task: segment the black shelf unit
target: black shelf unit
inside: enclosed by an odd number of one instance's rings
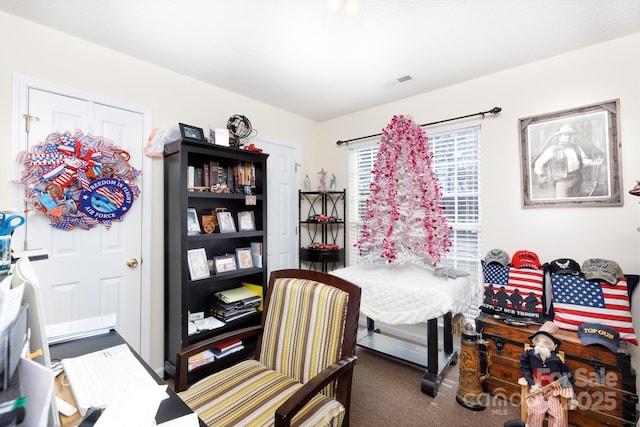
[[[340,191],[299,191],[299,264],[300,268],[326,272],[331,271],[341,266],[346,267],[346,256],[345,252],[346,238],[345,224],[346,220],[346,190]],[[315,244],[337,245],[337,248],[311,247]]]
[[[164,180],[165,200],[164,205],[165,291],[165,332],[164,361],[165,375],[173,377],[175,373],[176,352],[182,348],[220,334],[260,323],[261,312],[257,312],[239,319],[228,322],[222,327],[189,335],[188,330],[189,313],[204,312],[205,317],[210,315],[215,292],[239,287],[245,282],[261,286],[265,295],[267,280],[267,256],[262,256],[262,266],[243,269],[191,281],[186,251],[204,247],[208,258],[234,254],[237,248],[249,248],[253,242],[262,244],[262,254],[267,254],[267,192],[266,167],[268,154],[179,139],[166,145],[164,152]],[[221,193],[199,189],[188,189],[188,167],[198,168],[215,161],[219,166],[227,169],[239,164],[252,165],[255,172],[255,181],[246,190],[244,185],[236,185],[237,181],[229,179],[233,192]],[[243,231],[220,233],[218,228],[212,233],[188,234],[187,208],[195,209],[202,229],[202,215],[213,215],[216,208],[224,208],[231,213],[238,231],[238,211],[253,211],[255,231]],[[222,369],[234,359],[246,356],[255,350],[255,343],[246,342],[244,350],[197,369],[198,373]]]

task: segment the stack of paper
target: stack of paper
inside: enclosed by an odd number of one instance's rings
[[[214,317],[211,316],[203,319],[192,320],[194,321],[189,322],[189,335],[192,335],[201,331],[216,329],[225,326],[224,322]]]
[[[245,286],[215,293],[216,299],[212,305],[212,314],[217,318],[225,322],[231,321],[255,313],[262,300],[261,296],[252,291]]]
[[[192,370],[210,363],[214,361],[216,357],[212,350],[206,350],[202,352],[188,358],[188,371]]]

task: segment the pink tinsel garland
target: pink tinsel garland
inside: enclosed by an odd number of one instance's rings
[[[354,245],[361,250],[375,253],[392,262],[415,258],[430,258],[433,263],[438,263],[451,247],[450,228],[439,204],[441,190],[432,167],[433,158],[429,151],[428,140],[422,128],[409,117],[396,114],[383,132],[370,186],[371,195],[367,202],[367,208],[360,240]]]

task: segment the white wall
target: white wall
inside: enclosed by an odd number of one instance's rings
[[[410,114],[418,124],[489,110],[496,105],[504,110],[497,116],[486,117],[482,125],[482,254],[493,248],[502,248],[511,254],[520,249],[528,249],[537,253],[544,262],[563,257],[573,258],[580,263],[587,258],[598,257],[616,260],[627,274],[640,274],[640,234],[637,230],[640,220],[640,198],[627,194],[640,178],[640,87],[638,80],[640,73],[640,33],[631,36],[498,73],[321,123],[318,132],[324,147],[314,155],[318,158],[312,170],[336,171],[340,189],[347,180],[347,148],[335,146],[335,141],[381,132],[395,114]],[[610,100],[620,98],[619,136],[624,207],[521,209],[521,186],[518,119]],[[640,291],[636,291],[632,300],[635,329],[640,334]],[[637,347],[632,347],[634,368],[640,368],[640,360]]]
[[[16,135],[12,135],[12,81],[14,72],[98,95],[152,108],[152,127],[163,128],[182,122],[208,129],[209,125],[217,127],[225,127],[227,118],[236,113],[246,114],[261,136],[271,140],[299,145],[305,152],[313,145],[317,123],[235,94],[180,75],[67,35],[0,12],[0,50],[2,57],[0,64],[0,146],[4,154],[0,159],[0,210],[11,208],[12,174],[14,159],[11,155],[12,142]],[[151,305],[151,366],[156,369],[162,367],[164,338],[163,322],[163,201],[162,158],[154,158],[152,170],[142,171],[153,176],[153,180],[152,263],[153,267]]]

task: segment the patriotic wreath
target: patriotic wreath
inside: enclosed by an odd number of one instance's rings
[[[52,133],[42,142],[26,151],[20,153],[17,160],[24,168],[19,182],[25,187],[25,198],[27,205],[49,217],[53,227],[70,231],[76,226],[88,230],[101,222],[107,229],[111,227],[113,221],[121,221],[124,214],[130,210],[134,199],[139,196],[140,190],[134,182],[142,173],[129,164],[130,154],[105,138],[86,135],[79,131],[72,135],[65,133]]]

